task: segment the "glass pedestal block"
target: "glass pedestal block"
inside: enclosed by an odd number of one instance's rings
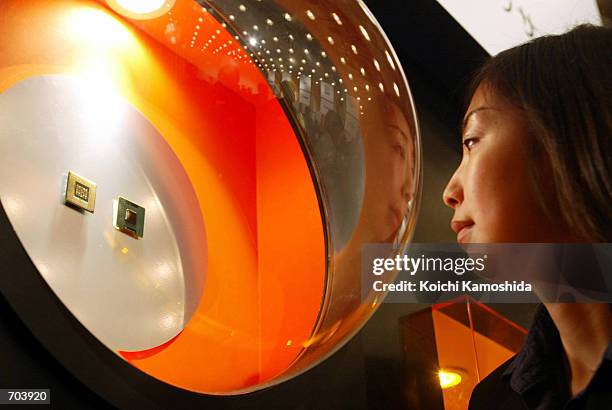
[[[408,408],[419,408],[457,410],[467,409],[471,393],[478,382],[519,351],[527,331],[486,306],[466,297],[453,302],[433,306],[400,319],[400,325],[404,358],[404,373],[405,379],[404,400]]]

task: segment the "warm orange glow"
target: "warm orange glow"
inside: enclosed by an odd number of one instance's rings
[[[457,385],[461,383],[462,379],[461,375],[457,372],[446,370],[440,369],[438,372],[439,379],[441,388],[446,389]]]
[[[470,302],[471,310],[466,310],[466,303],[462,301],[438,305],[431,313],[432,317],[438,365],[443,372],[439,377],[440,384],[444,388],[443,382],[449,387],[456,387],[443,389],[444,409],[467,409],[470,394],[477,383],[516,353],[487,336],[470,327],[470,315],[476,310],[476,305]],[[524,330],[517,330],[515,325],[508,324],[504,319],[496,315],[495,321],[483,327],[492,332],[498,332],[509,341],[517,336],[524,337]],[[453,384],[458,379],[450,373],[457,373],[461,378],[459,383]],[[506,327],[514,329],[512,333]]]
[[[3,0],[0,6],[5,23],[0,28],[0,92],[19,81],[31,76],[55,74],[78,75],[89,91],[92,119],[107,119],[99,127],[115,124],[112,99],[119,96],[131,103],[156,127],[179,159],[189,177],[199,201],[208,236],[208,270],[203,297],[197,311],[182,333],[169,343],[146,352],[121,352],[134,366],[163,381],[193,391],[222,393],[245,388],[270,379],[287,368],[302,351],[304,341],[310,338],[321,304],[325,278],[325,243],[316,192],[298,141],[277,100],[273,99],[266,80],[252,64],[235,65],[227,55],[204,54],[174,41],[167,34],[168,16],[139,22],[140,32],[106,8],[106,1],[78,0]],[[176,20],[193,26],[201,19],[201,37],[210,36],[218,30],[217,39],[227,41],[234,38],[207,13],[193,7],[194,1],[177,1],[171,13]]]

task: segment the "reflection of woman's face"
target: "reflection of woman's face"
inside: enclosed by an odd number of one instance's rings
[[[458,242],[482,243],[499,242],[555,242],[565,239],[559,225],[547,217],[537,200],[534,182],[530,169],[531,161],[541,161],[540,167],[546,176],[545,160],[530,158],[531,142],[524,113],[503,99],[495,96],[488,87],[481,85],[476,91],[464,118],[463,137],[463,159],[443,192],[444,202],[455,211],[451,226],[456,233]],[[553,188],[551,183],[541,188],[542,194],[547,199],[552,198]],[[545,177],[542,181],[551,181]]]
[[[393,106],[393,110],[387,116],[387,123],[376,140],[376,144],[370,144],[372,159],[368,167],[368,181],[369,185],[368,196],[370,200],[368,204],[371,227],[374,231],[375,241],[392,241],[407,211],[408,203],[412,197],[414,188],[414,145],[409,126],[403,114],[397,107]]]
[[[390,224],[396,230],[401,223],[407,210],[408,203],[412,196],[414,180],[413,172],[414,164],[414,148],[410,134],[409,128],[402,115],[398,118],[397,123],[388,124],[388,134],[387,149],[390,151],[387,157],[388,161],[389,172],[387,181],[389,188],[388,214],[390,215]]]

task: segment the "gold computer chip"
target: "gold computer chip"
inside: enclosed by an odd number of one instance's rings
[[[95,208],[96,192],[96,184],[86,178],[82,177],[71,171],[69,171],[67,180],[65,196],[65,201],[70,204],[86,211],[93,213]]]

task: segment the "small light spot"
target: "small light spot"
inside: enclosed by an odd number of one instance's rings
[[[370,38],[368,33],[365,28],[361,25],[359,25],[359,27],[361,31],[362,34],[367,41],[370,41]]]
[[[457,372],[453,371],[440,369],[438,374],[440,385],[442,389],[446,389],[457,385],[461,383],[462,379],[461,375]]]
[[[388,61],[392,69],[395,70],[395,65],[391,56],[387,50],[385,50],[385,53]]]

